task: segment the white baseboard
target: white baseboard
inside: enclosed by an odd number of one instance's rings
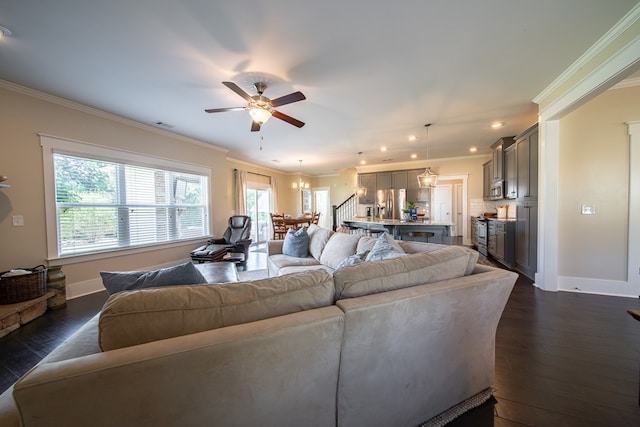
[[[92,279],[80,282],[66,284],[66,299],[69,300],[105,290],[100,277],[97,277]],[[190,261],[190,259],[186,258],[177,261],[139,268],[140,271],[146,271],[155,270],[180,264]]]
[[[621,297],[638,298],[639,293],[636,287],[627,281],[620,281],[600,279],[561,276],[558,279],[558,291],[564,291]]]

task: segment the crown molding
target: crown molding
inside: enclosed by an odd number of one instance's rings
[[[140,122],[111,113],[106,112],[83,104],[72,101],[41,91],[23,86],[15,83],[0,79],[0,87],[18,93],[48,102],[64,107],[72,109],[98,117],[115,122],[175,139],[224,153],[230,152],[229,150],[200,140],[162,129]]]
[[[640,19],[640,3],[638,3],[613,27],[570,66],[537,96],[533,100],[534,103],[539,104],[542,102],[555,91],[562,86],[573,76],[582,69],[591,61],[604,51],[607,47]]]

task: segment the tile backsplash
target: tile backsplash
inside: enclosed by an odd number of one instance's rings
[[[488,201],[481,199],[470,199],[469,210],[470,216],[482,216],[486,212],[497,212],[497,206],[508,206],[507,213],[507,218],[516,218],[516,201],[504,199],[505,200]]]

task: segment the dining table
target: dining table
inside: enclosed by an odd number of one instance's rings
[[[285,217],[284,219],[284,223],[287,228],[291,227],[297,230],[298,229],[304,226],[308,226],[310,225],[312,221],[312,217],[308,217],[304,216],[306,217],[297,217],[293,218],[293,217],[289,218]]]

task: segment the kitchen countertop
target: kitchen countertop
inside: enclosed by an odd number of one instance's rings
[[[481,220],[487,220],[505,222],[515,222],[516,220],[516,218],[505,218],[489,217],[479,216],[475,216],[475,218],[477,218]]]
[[[357,217],[350,220],[344,220],[344,222],[354,222],[361,223],[385,225],[404,226],[423,226],[427,225],[438,226],[453,226],[453,223],[449,222],[437,222],[429,220],[426,221],[422,220],[409,221],[393,219],[383,219],[368,217]]]

